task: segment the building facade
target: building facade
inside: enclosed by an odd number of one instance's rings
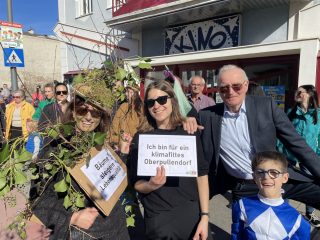
[[[59,20],[54,30],[55,34],[61,42],[61,65],[62,63],[61,73],[65,78],[69,78],[86,69],[99,68],[102,66],[103,62],[109,59],[113,59],[118,57],[125,58],[131,56],[136,56],[138,52],[138,41],[131,38],[131,34],[114,29],[108,28],[104,22],[112,17],[112,0],[58,0]]]
[[[24,59],[25,67],[17,67],[18,80],[18,84],[19,88],[22,87],[22,83],[26,84],[27,89],[31,91],[31,94],[35,89],[36,85],[42,85],[49,82],[53,82],[54,80],[61,81],[62,79],[61,73],[60,56],[60,42],[53,36],[38,35],[31,32],[27,32],[23,33],[23,43]],[[0,51],[0,83],[7,83],[9,87],[11,83],[10,67],[4,67],[4,62],[3,51]]]
[[[141,72],[142,76],[146,78],[163,78],[162,72],[165,64],[176,74],[182,78],[184,85],[188,85],[188,80],[192,75],[199,74],[207,80],[207,92],[213,94],[216,98],[216,78],[219,68],[225,64],[236,64],[245,69],[250,80],[258,83],[263,86],[288,106],[292,104],[294,92],[300,84],[314,84],[320,90],[319,77],[320,64],[318,55],[319,51],[320,21],[320,0],[304,0],[298,1],[286,0],[176,0],[145,1],[141,0],[113,0],[113,17],[106,21],[107,26],[129,33],[139,44],[139,55],[151,58],[156,71],[152,72]],[[138,64],[136,58],[129,61],[134,65]]]

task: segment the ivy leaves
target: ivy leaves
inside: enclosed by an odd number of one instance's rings
[[[24,166],[27,161],[31,160],[32,154],[24,148],[20,150],[13,149],[9,150],[8,143],[3,148],[0,153],[1,160],[0,165],[0,196],[4,196],[6,194],[11,190],[19,185],[25,184],[28,180],[24,172]]]
[[[141,57],[140,56],[139,61],[138,67],[141,69],[152,69],[151,64],[150,64],[152,60],[149,58],[145,58]]]
[[[0,152],[0,164],[6,160],[7,160],[7,159],[9,156],[10,155],[9,150],[9,145],[7,142],[3,147]]]
[[[67,184],[65,179],[60,180],[62,181],[57,182],[54,186],[55,191],[58,192],[66,192],[68,188]]]
[[[3,196],[10,191],[10,189],[8,185],[7,186],[6,175],[2,172],[0,172],[0,196]]]
[[[105,141],[106,135],[106,133],[96,132],[93,134],[93,140],[96,146],[97,145],[103,145]]]
[[[63,204],[66,209],[71,207],[74,212],[79,209],[85,207],[85,198],[83,194],[75,189],[72,183],[72,178],[67,170],[67,167],[72,167],[76,164],[78,160],[82,158],[86,158],[90,159],[89,150],[93,147],[99,145],[103,145],[106,137],[106,133],[96,132],[82,133],[78,133],[74,134],[74,127],[69,125],[61,125],[58,130],[63,131],[63,135],[67,135],[72,136],[70,140],[67,144],[63,143],[59,144],[57,148],[50,153],[50,156],[54,159],[49,162],[45,163],[44,166],[45,170],[47,170],[50,175],[54,175],[58,171],[62,171],[63,175],[61,180],[54,184],[54,190],[58,193],[64,194],[64,199]],[[70,148],[71,145],[74,148]]]
[[[105,80],[108,86],[113,88],[113,95],[117,100],[124,101],[126,97],[125,94],[125,87],[131,87],[138,88],[141,81],[140,78],[136,72],[131,66],[131,65],[123,61],[118,61],[114,63],[111,61],[104,61],[102,70],[109,74],[106,74]],[[137,66],[138,69],[152,69],[151,63],[151,59],[147,58],[139,57],[139,63]],[[119,82],[123,83],[118,85]]]
[[[126,219],[127,227],[134,227],[135,225],[135,218],[134,220],[135,214],[133,214],[133,206],[131,205],[126,205],[125,207]]]
[[[67,173],[67,175],[61,180],[55,184],[54,183],[54,188],[56,192],[62,193],[66,193],[63,204],[66,209],[70,208],[71,206],[73,210],[77,210],[85,207],[84,196],[82,193],[76,191],[72,185],[71,178],[69,173]]]

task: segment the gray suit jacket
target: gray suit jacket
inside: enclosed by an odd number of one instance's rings
[[[320,159],[312,149],[308,146],[303,138],[298,134],[282,109],[278,108],[275,102],[269,97],[247,96],[245,100],[249,130],[251,142],[256,152],[267,151],[275,151],[277,138],[284,144],[287,149],[291,150],[300,161],[305,165],[315,178],[320,179]],[[221,126],[224,109],[224,104],[222,103],[203,110],[199,112],[199,120],[201,125],[205,128],[202,132],[202,142],[205,155],[210,164],[209,178],[211,187],[214,193],[222,193],[229,189],[232,185],[232,178],[225,171],[220,161],[219,152],[220,154]],[[299,171],[289,168],[290,179],[302,181],[313,181],[303,176]]]

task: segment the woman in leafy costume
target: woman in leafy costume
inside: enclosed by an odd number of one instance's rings
[[[34,215],[48,228],[52,231],[49,239],[118,239],[120,240],[129,238],[126,226],[126,219],[123,207],[121,205],[120,201],[117,202],[109,216],[105,217],[94,205],[94,204],[63,167],[58,167],[57,162],[62,166],[73,164],[72,161],[78,158],[88,157],[89,149],[102,142],[100,136],[106,132],[110,121],[109,116],[104,107],[95,101],[85,98],[82,94],[78,94],[68,107],[65,121],[75,123],[75,130],[69,129],[66,125],[62,127],[65,136],[63,142],[54,148],[49,147],[43,151],[45,155],[52,159],[43,163],[44,169],[51,171],[53,177],[39,198],[35,202],[32,210]],[[53,176],[52,172],[53,170],[57,171]],[[50,135],[55,135],[53,131]]]

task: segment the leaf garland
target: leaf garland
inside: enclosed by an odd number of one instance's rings
[[[42,190],[41,195],[48,181],[60,171],[63,173],[63,177],[59,182],[55,183],[54,188],[56,192],[65,194],[63,204],[65,208],[75,211],[85,207],[85,196],[74,188],[72,184],[72,178],[68,172],[66,167],[73,167],[80,159],[85,158],[88,162],[90,159],[89,149],[98,145],[103,145],[106,137],[106,133],[95,132],[85,133],[77,133],[73,124],[56,124],[46,129],[45,132],[40,133],[43,137],[47,137],[59,141],[58,147],[48,154],[48,158],[34,162],[32,159],[32,153],[28,152],[24,146],[24,139],[22,137],[18,138],[11,144],[5,143],[0,151],[0,197],[6,197],[11,190],[23,186],[31,180],[38,181]],[[136,72],[124,62],[113,63],[110,61],[105,61],[102,69],[97,69],[89,70],[75,77],[74,84],[82,84],[86,82],[96,83],[100,81],[110,90],[109,94],[111,98],[105,97],[105,92],[101,92],[98,84],[94,91],[95,96],[99,102],[103,101],[104,105],[110,107],[118,100],[125,101],[125,87],[136,87],[140,85],[140,80]],[[26,236],[24,229],[26,225],[26,220],[32,215],[29,204],[26,209],[17,216],[15,221],[10,225],[10,229],[15,229],[21,238],[25,240]],[[127,226],[134,226],[133,204],[128,201],[129,197],[122,197],[122,204],[125,205],[125,209],[127,220]],[[150,64],[151,60],[147,58],[139,58],[140,62],[137,68],[144,69],[152,69]],[[119,80],[123,84],[115,89],[114,87]]]

